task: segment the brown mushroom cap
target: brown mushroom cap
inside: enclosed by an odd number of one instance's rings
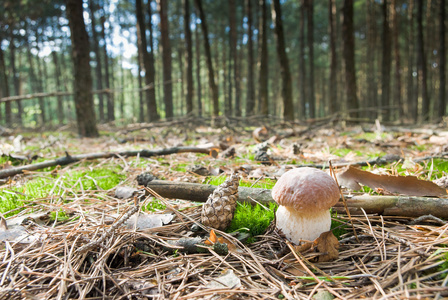
[[[323,171],[319,169],[307,167],[302,167],[291,170],[282,175],[272,189],[272,198],[280,205],[294,208],[296,211],[306,213],[314,213],[314,212],[328,209],[338,202],[340,195],[339,189],[333,178]]]

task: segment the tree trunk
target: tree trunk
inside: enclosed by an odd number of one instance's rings
[[[294,110],[292,98],[292,85],[288,58],[286,53],[284,37],[282,17],[280,1],[278,0],[273,0],[271,8],[272,13],[272,17],[274,25],[274,32],[276,39],[276,47],[280,66],[280,71],[282,79],[282,85],[281,92],[283,100],[283,116],[285,120],[294,121]]]
[[[139,105],[138,112],[139,118],[139,122],[144,122],[145,118],[144,116],[145,110],[144,111],[145,104],[144,106],[143,91],[142,77],[141,72],[145,69],[143,61],[143,51],[139,41],[141,34],[138,24],[137,26],[137,30],[138,50],[138,73],[137,77],[138,81],[138,85],[139,93],[138,91]],[[147,90],[145,94],[145,96],[149,94]],[[135,0],[138,1],[140,0]]]
[[[359,106],[356,91],[357,90],[356,83],[355,58],[355,43],[354,39],[353,16],[353,0],[344,0],[343,13],[342,35],[343,43],[343,56],[345,64],[345,86],[347,101],[347,108],[349,111],[349,116],[353,118],[357,118]]]
[[[397,0],[391,0],[391,13],[392,11],[391,19],[393,31],[394,56],[395,60],[395,73],[394,96],[394,104],[398,106],[398,115],[400,120],[404,114],[402,96],[401,65],[401,61],[399,39],[399,24],[397,10]],[[396,118],[397,114],[393,114],[392,121]]]
[[[306,8],[306,0],[301,0],[300,12],[299,29],[299,75],[300,99],[299,103],[300,103],[299,115],[300,119],[306,120],[308,116],[307,111],[307,96],[306,98],[307,92],[306,85],[307,79],[306,75],[305,52],[305,20],[306,16],[305,12]]]
[[[419,82],[421,82],[422,113],[421,113],[422,121],[429,121],[429,100],[427,88],[427,74],[425,53],[424,49],[423,26],[423,0],[417,0],[417,62]]]
[[[377,88],[375,61],[376,61],[376,52],[375,50],[377,46],[376,29],[376,19],[375,0],[368,0],[367,6],[367,44],[366,65],[367,63],[366,76],[367,96],[366,103],[368,108],[372,109],[378,107],[377,98],[378,93]],[[371,118],[377,118],[377,112],[371,111],[366,114]]]
[[[56,51],[52,51],[52,55],[54,67],[54,75],[58,91],[60,91],[62,87],[61,80],[61,71],[60,66],[58,60],[57,53]],[[57,96],[57,113],[58,121],[59,125],[62,125],[64,121],[64,117],[63,102],[62,96]]]
[[[418,111],[417,112],[418,104],[417,98],[418,94],[414,88],[414,78],[413,74],[414,70],[414,64],[415,60],[414,51],[415,40],[414,36],[415,32],[414,27],[414,0],[410,0],[408,10],[408,38],[407,43],[408,45],[407,50],[408,63],[407,84],[407,110],[406,116],[415,122],[417,121]]]
[[[390,28],[388,18],[388,0],[383,0],[382,10],[383,14],[383,26],[382,49],[382,69],[381,96],[381,103],[383,120],[390,120],[390,107],[391,103],[390,98],[390,87],[391,55],[391,41]]]
[[[1,80],[0,85],[2,92],[2,97],[9,97],[10,95],[9,90],[8,75],[6,72],[6,67],[5,62],[4,53],[1,47],[0,48],[0,74]],[[8,127],[12,125],[12,117],[11,102],[5,102],[5,123]],[[0,46],[2,41],[2,37],[0,35]]]
[[[105,10],[103,7],[102,12],[103,10],[103,15],[101,18],[101,36],[103,40],[104,43],[103,48],[105,68],[105,87],[108,91],[107,96],[107,118],[108,122],[114,121],[115,119],[114,110],[114,95],[110,90],[111,87],[110,82],[111,74],[109,70],[109,59],[106,45],[105,22]]]
[[[329,101],[328,112],[331,116],[338,111],[337,82],[336,83],[337,69],[337,64],[336,41],[336,32],[335,23],[336,11],[335,0],[329,0],[329,12],[330,50],[331,59],[330,66],[329,94]]]
[[[145,93],[146,99],[147,113],[147,117],[146,119],[150,122],[157,121],[159,117],[157,110],[157,106],[155,94],[154,67],[154,63],[151,64],[151,60],[147,45],[146,32],[143,10],[142,0],[136,0],[136,7],[137,29],[137,38],[138,46],[141,52],[142,58],[142,68],[145,74],[145,80],[146,88]],[[148,6],[150,21],[152,16],[150,9],[150,3]],[[152,33],[151,26],[152,28],[151,22],[149,23],[150,31],[150,37],[152,36],[151,31]],[[152,43],[151,46],[151,53],[152,51]]]
[[[36,63],[37,75],[36,80],[37,90],[40,92],[44,92],[44,83],[45,77],[43,73],[41,60],[40,59],[39,55],[36,55]],[[51,117],[48,121],[47,117],[46,104],[45,98],[39,98],[38,103],[39,101],[39,105],[41,112],[42,125],[48,125],[47,123],[51,124]],[[38,53],[42,52],[40,50],[39,44],[40,44],[41,37],[39,33],[39,28],[36,28],[35,34],[36,40],[35,46],[36,45],[35,49]]]
[[[184,1],[183,5],[184,9],[184,28],[185,36],[186,58],[186,74],[187,88],[186,101],[187,115],[192,114],[193,110],[193,95],[194,91],[193,80],[193,60],[192,43],[192,39],[190,25],[190,9],[189,0],[182,0]]]
[[[89,51],[89,41],[83,17],[83,6],[82,1],[72,0],[67,0],[66,5],[66,11],[69,22],[72,45],[72,58],[74,70],[74,97],[79,135],[83,137],[97,137],[98,133],[96,125],[92,93],[92,82]]]
[[[267,33],[267,13],[266,0],[259,0],[259,8],[261,12],[260,16],[259,25],[259,31],[260,37],[259,39],[260,43],[259,47],[260,51],[259,60],[259,96],[259,103],[260,111],[261,115],[267,116],[269,113],[269,109],[268,96],[269,98],[268,86],[269,82],[268,81],[269,76],[268,65],[268,56]]]
[[[14,94],[18,96],[19,94],[20,96],[20,80],[16,65],[16,58],[15,43],[14,38],[12,33],[11,32],[10,46],[9,44],[10,54],[10,61],[14,90]],[[19,99],[18,101],[16,101],[18,109],[17,121],[21,126],[22,124],[22,120],[23,112],[22,103]]]
[[[307,31],[308,51],[309,61],[308,59],[309,67],[309,84],[308,82],[309,90],[309,102],[310,118],[315,118],[316,110],[316,102],[314,76],[314,31],[313,26],[314,28],[313,15],[313,5],[314,5],[312,0],[307,0],[306,10],[307,8]]]
[[[202,5],[202,0],[195,0],[195,4],[199,13],[199,17],[201,21],[201,26],[203,35],[205,52],[207,64],[209,81],[209,85],[212,95],[213,113],[213,117],[219,117],[219,106],[218,89],[215,80],[212,57],[210,47],[207,24],[205,16]]]
[[[149,77],[146,80],[146,84],[152,86],[147,92],[149,95],[149,100],[147,109],[148,111],[148,115],[151,121],[156,121],[160,119],[157,108],[156,95],[156,90],[155,86],[156,82],[156,74],[154,54],[155,53],[154,38],[153,30],[152,17],[151,1],[149,0],[147,7],[149,19],[148,27],[149,31],[149,42],[150,50],[148,54],[148,64],[147,69],[148,73],[145,75]]]
[[[446,34],[445,21],[446,14],[445,7],[445,0],[440,0],[439,17],[439,68],[439,96],[438,107],[437,111],[438,121],[442,120],[446,113],[446,87],[445,89],[446,77],[445,71],[446,65],[446,55],[445,32]]]
[[[235,94],[235,116],[241,116],[240,89],[240,79],[238,59],[237,46],[237,40],[236,7],[235,0],[229,0],[229,20],[230,30],[229,34],[230,38],[230,55],[233,60],[233,75]],[[232,112],[232,107],[230,107],[230,112]]]
[[[171,47],[169,34],[168,11],[168,0],[157,0],[160,17],[161,44],[162,50],[163,72],[163,89],[164,93],[165,115],[165,119],[173,119],[173,95],[172,86],[173,88],[172,79],[172,68]]]
[[[96,65],[95,69],[96,79],[95,81],[97,90],[103,90],[102,62],[100,53],[100,49],[98,37],[98,34],[96,30],[96,21],[95,14],[96,8],[94,0],[89,0],[89,6],[91,23],[91,27],[93,43],[92,43],[96,61]],[[104,111],[104,98],[102,92],[98,94],[99,105],[98,110],[99,108],[99,120],[102,124],[105,120]]]
[[[246,108],[246,117],[254,114],[255,103],[254,86],[254,77],[253,66],[254,62],[253,49],[253,27],[252,4],[252,0],[246,0],[247,18],[247,23],[248,51],[247,68],[248,66],[247,81],[247,85]]]
[[[200,118],[202,115],[202,94],[201,75],[200,73],[201,69],[201,58],[200,43],[199,30],[198,25],[195,29],[195,38],[196,58],[196,72],[197,92],[197,114]]]

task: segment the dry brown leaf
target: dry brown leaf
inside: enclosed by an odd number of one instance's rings
[[[217,237],[217,236],[213,229],[210,231],[210,235],[204,243],[205,244],[210,246],[216,243],[216,242],[223,243],[227,244],[227,247],[229,251],[234,251],[237,249],[235,245],[230,241],[227,239],[223,237]]]
[[[391,192],[413,196],[433,196],[437,197],[442,196],[447,196],[447,191],[430,181],[421,180],[414,176],[402,176],[380,175],[365,171],[349,165],[341,174],[340,172],[337,176],[340,184],[354,190],[358,190],[361,188],[360,184],[367,186],[373,189],[380,189]]]
[[[331,231],[329,231],[321,234],[317,240],[317,250],[324,255],[319,256],[319,262],[324,262],[331,261],[339,257],[339,253],[338,250],[339,246],[339,242],[338,240]]]

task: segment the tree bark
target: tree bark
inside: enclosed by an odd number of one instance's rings
[[[268,66],[268,56],[267,33],[267,13],[266,0],[259,0],[260,17],[259,24],[260,43],[259,50],[260,48],[259,63],[259,80],[258,84],[259,92],[259,100],[260,114],[266,116],[269,114],[269,104],[268,99],[269,95],[268,84],[269,73]]]
[[[212,58],[209,39],[208,34],[208,29],[205,14],[202,5],[202,0],[195,0],[195,4],[199,13],[199,17],[201,21],[201,26],[203,35],[205,52],[207,64],[209,81],[209,86],[211,91],[213,110],[213,117],[219,117],[219,105],[218,90],[217,86],[215,82],[215,77]]]
[[[171,46],[169,34],[168,11],[168,0],[157,0],[160,17],[161,44],[162,50],[163,74],[163,88],[164,94],[165,114],[165,118],[169,119],[173,119],[173,94],[172,87],[173,89],[172,78],[172,69]]]
[[[379,106],[377,102],[378,98],[377,84],[375,63],[376,59],[376,52],[375,50],[377,46],[376,23],[376,17],[375,0],[367,0],[367,14],[366,18],[367,22],[367,49],[366,62],[367,66],[366,73],[367,98],[366,101],[367,107],[372,109]],[[372,111],[367,113],[370,118],[378,118],[377,114],[378,112]]]
[[[193,60],[192,43],[192,39],[190,25],[190,9],[189,0],[184,0],[183,6],[184,10],[184,28],[185,36],[186,58],[186,75],[187,87],[186,102],[187,114],[193,114],[193,95],[194,91],[193,80]]]
[[[429,100],[427,86],[427,73],[425,52],[424,48],[423,25],[423,0],[417,0],[417,57],[418,77],[421,84],[421,105],[422,109],[421,114],[421,121],[429,121]]]
[[[105,10],[103,6],[102,10],[103,14],[100,20],[101,20],[101,36],[103,40],[104,43],[103,48],[104,57],[105,71],[104,75],[105,79],[105,88],[110,91],[111,86],[110,82],[111,76],[111,74],[109,70],[109,58],[106,45],[105,20],[106,22]],[[114,94],[108,91],[107,96],[107,118],[108,122],[115,121],[115,117],[114,110],[115,112]]]
[[[406,103],[407,105],[406,116],[415,122],[417,121],[418,113],[418,103],[417,98],[419,93],[415,91],[414,78],[413,74],[414,70],[414,64],[415,60],[414,51],[415,40],[414,19],[414,0],[410,0],[409,2],[407,18],[408,22],[408,31],[407,42],[408,46],[407,57],[408,61],[407,68],[408,66],[407,81],[407,99]]]
[[[96,22],[95,13],[96,9],[95,5],[94,0],[89,0],[89,7],[91,23],[92,39],[93,50],[95,54],[96,64],[95,70],[96,78],[95,82],[97,90],[103,90],[103,80],[102,71],[103,67],[100,53],[100,49],[97,30],[96,29]],[[98,107],[99,113],[99,120],[101,123],[105,121],[104,110],[104,103],[103,94],[99,93],[98,96],[99,103]]]
[[[401,66],[401,60],[399,38],[399,31],[400,33],[399,24],[397,10],[397,0],[391,0],[391,19],[393,31],[394,56],[395,62],[395,74],[394,97],[394,102],[398,107],[398,114],[399,118],[404,115],[404,111],[402,97],[402,88],[401,71],[402,73]],[[395,113],[392,118],[394,120],[398,116]]]
[[[229,34],[230,38],[230,55],[233,61],[233,77],[235,93],[235,113],[236,117],[241,116],[240,91],[240,79],[238,59],[237,46],[237,40],[236,7],[235,0],[229,0],[229,24],[230,30]],[[232,107],[230,107],[230,115],[232,112]]]
[[[200,118],[202,115],[202,95],[201,74],[201,60],[200,41],[199,30],[198,26],[196,26],[195,33],[195,38],[196,58],[196,73],[197,93],[197,114]]]
[[[290,121],[294,120],[294,110],[292,98],[292,85],[288,58],[286,53],[284,37],[283,25],[281,7],[279,0],[273,0],[271,8],[272,17],[274,25],[274,32],[276,39],[276,48],[280,66],[280,71],[282,79],[282,85],[281,92],[283,100],[283,115],[284,119]]]
[[[10,63],[12,75],[13,84],[14,88],[14,94],[16,95],[20,95],[20,79],[17,68],[16,63],[16,50],[14,38],[13,34],[11,32],[10,46],[9,44],[10,54]],[[19,99],[16,103],[17,103],[18,112],[17,117],[17,121],[19,125],[22,125],[22,121],[23,111],[22,103]]]
[[[383,26],[382,49],[382,66],[381,99],[381,103],[383,120],[390,120],[390,110],[389,106],[391,105],[390,96],[390,88],[391,56],[391,39],[389,22],[388,17],[388,10],[389,8],[387,0],[383,0],[382,8],[383,18]]]
[[[248,42],[247,47],[248,51],[247,68],[248,66],[247,77],[247,85],[246,108],[246,117],[254,114],[255,103],[254,86],[254,77],[253,66],[254,62],[253,49],[253,27],[252,4],[252,0],[246,0],[247,20],[247,32]]]
[[[52,55],[54,67],[54,76],[58,90],[62,89],[61,78],[61,72],[59,62],[56,51],[52,51]],[[63,125],[64,120],[63,100],[61,95],[57,95],[57,114],[59,125]]]
[[[299,77],[300,97],[300,102],[299,100],[300,106],[299,113],[300,119],[306,120],[308,116],[307,111],[307,90],[306,86],[307,78],[306,74],[305,53],[305,29],[306,7],[306,0],[301,0],[300,10],[299,31],[299,74],[298,79]]]
[[[74,70],[74,97],[79,135],[83,137],[98,137],[93,103],[92,86],[92,82],[89,51],[89,41],[83,17],[83,8],[82,1],[72,0],[67,0],[66,5],[66,10],[70,28],[72,45],[72,58]]]
[[[148,59],[147,74],[148,78],[146,82],[147,85],[152,86],[148,91],[149,96],[149,100],[147,110],[150,121],[156,121],[160,119],[157,108],[155,82],[156,84],[156,76],[155,61],[154,57],[155,53],[154,38],[153,30],[152,17],[151,1],[148,1],[147,7],[149,19],[148,27],[149,31],[149,42],[150,50],[148,54]]]
[[[439,83],[439,96],[438,107],[437,111],[438,121],[442,120],[446,113],[446,90],[445,86],[446,80],[446,49],[445,36],[446,32],[445,21],[446,15],[445,6],[446,0],[440,0],[439,15]]]
[[[343,42],[343,56],[345,64],[345,88],[347,100],[347,107],[349,111],[349,116],[353,118],[357,118],[359,106],[357,96],[356,76],[355,63],[355,43],[354,39],[353,16],[353,0],[344,0],[343,13],[342,36]]]
[[[308,51],[309,61],[308,59],[309,67],[309,76],[308,80],[309,92],[308,99],[309,97],[309,104],[310,118],[314,119],[316,114],[316,98],[315,93],[314,70],[314,32],[313,11],[314,5],[312,0],[306,0],[307,2],[306,9],[307,7],[307,33]]]
[[[331,116],[338,111],[337,106],[338,108],[338,97],[336,75],[337,77],[337,64],[336,41],[336,32],[335,23],[336,11],[335,0],[329,0],[329,21],[330,43],[330,53],[331,57],[330,66],[329,94],[329,101],[328,112]]]
[[[4,54],[4,53],[0,46],[0,75],[1,79],[0,86],[2,90],[2,97],[9,97],[10,95],[9,90],[8,75],[6,72],[6,68]],[[12,116],[11,103],[6,101],[5,106],[5,122],[7,126],[11,126],[12,124]],[[2,41],[2,38],[0,35],[0,45]]]

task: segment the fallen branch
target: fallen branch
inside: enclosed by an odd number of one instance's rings
[[[136,150],[117,152],[105,152],[89,154],[84,154],[72,156],[66,152],[66,156],[60,158],[39,163],[16,167],[8,169],[0,170],[0,179],[23,173],[60,165],[61,166],[77,162],[83,160],[92,160],[101,158],[122,157],[130,157],[135,156],[146,157],[159,156],[180,153],[184,153],[188,152],[193,153],[200,153],[209,154],[216,147],[173,147],[157,150]]]
[[[441,218],[448,218],[448,199],[444,198],[410,197],[412,196],[374,196],[370,195],[354,196],[345,195],[348,208],[352,214],[362,214],[361,208],[368,213],[387,215],[416,217],[429,214]],[[182,182],[174,182],[159,180],[153,180],[145,185],[152,189],[165,198],[173,198],[182,199],[199,202],[204,202],[217,186]],[[242,187],[240,185],[238,193],[238,202],[247,203],[255,204],[254,200],[264,205],[274,202],[271,195],[271,190],[266,189]],[[339,202],[333,207],[339,212],[344,213],[343,202]]]

